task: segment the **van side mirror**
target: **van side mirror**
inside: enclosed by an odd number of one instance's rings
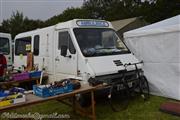
[[[61,48],[61,55],[65,57],[66,57],[67,53],[67,48],[69,48],[65,45],[62,45]]]

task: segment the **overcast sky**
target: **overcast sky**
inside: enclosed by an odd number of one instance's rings
[[[24,13],[22,14],[25,16],[26,16],[31,19],[38,19],[45,20],[55,15],[57,15],[63,12],[63,10],[64,10],[69,7],[79,7],[83,4],[83,0],[0,0],[0,23],[1,23],[3,19],[6,19],[11,17],[12,13],[12,11],[16,11],[17,10]]]

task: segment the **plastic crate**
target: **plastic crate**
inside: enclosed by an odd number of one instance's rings
[[[12,79],[17,81],[22,80],[29,79],[29,73],[27,72],[23,72],[25,73],[20,73],[12,75]]]
[[[41,97],[47,97],[56,95],[65,93],[73,91],[73,87],[72,84],[69,84],[64,87],[58,87],[54,88],[50,87],[46,87],[43,85],[40,86],[36,85],[33,86],[34,94]]]
[[[73,90],[73,84],[69,83],[71,84],[66,85],[68,86],[63,87],[64,91],[64,93],[72,92]]]
[[[34,72],[30,72],[29,74],[30,78],[33,78],[40,77],[42,72],[40,71],[36,71]]]
[[[49,88],[48,88],[43,85],[39,86],[37,85],[33,85],[33,90],[35,95],[42,97],[47,97],[52,96],[52,93]]]
[[[73,91],[73,87],[72,84],[69,84],[63,87],[53,88],[53,95],[56,95],[66,93]]]

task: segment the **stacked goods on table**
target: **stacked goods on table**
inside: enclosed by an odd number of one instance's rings
[[[76,89],[79,89],[81,86],[80,82],[78,80],[68,79],[64,79],[60,81],[55,81],[54,84],[42,85],[34,85],[33,88],[35,95],[42,97],[47,97],[56,95],[66,93],[71,92]]]
[[[12,80],[18,80],[16,81],[21,80],[29,79],[29,73],[27,72],[24,72],[22,73],[13,74],[12,76]]]
[[[26,80],[32,78],[36,78],[40,77],[42,72],[40,71],[31,71],[29,72],[15,73],[11,75],[8,75],[8,80],[7,78],[6,80],[7,77],[6,77],[2,80],[0,82],[3,82],[14,81],[12,80],[17,81]]]
[[[25,72],[19,73],[13,75],[12,80],[25,80],[26,79],[40,77],[41,75],[41,71],[33,71],[29,72]]]
[[[9,71],[5,71],[7,72],[2,76],[0,76],[0,82],[2,82],[7,81],[12,79],[12,76],[11,76]]]
[[[1,90],[0,93],[0,107],[2,107],[10,105],[19,103],[27,101],[26,100],[26,96],[25,98],[24,92],[25,90],[21,88],[13,87],[15,88],[10,89],[9,91],[5,91]]]
[[[36,78],[41,76],[42,72],[41,71],[37,71],[39,70],[37,65],[36,67],[34,64],[34,57],[32,52],[28,51],[27,56],[27,66],[22,65],[22,66],[18,68],[22,70],[18,70],[18,72],[20,71],[21,73],[17,73],[5,75],[5,76],[9,76],[11,77],[7,77],[10,79],[6,79],[3,81],[2,82],[6,81],[15,80],[15,81],[26,80],[30,78]]]

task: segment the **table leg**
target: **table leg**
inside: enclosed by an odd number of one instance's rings
[[[76,100],[75,95],[73,97],[73,102],[72,100],[73,104],[73,112],[76,113],[76,102],[75,104]]]
[[[36,82],[37,85],[39,85],[39,79],[37,79]]]
[[[94,91],[91,91],[91,98],[92,110],[92,120],[96,120],[95,107],[94,95]]]

